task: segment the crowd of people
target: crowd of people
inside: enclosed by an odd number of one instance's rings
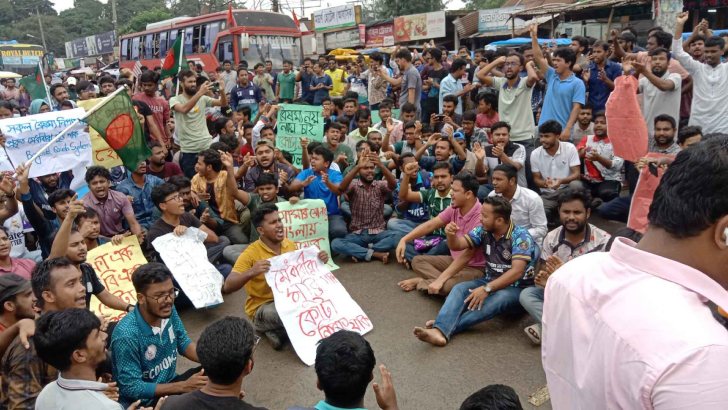
[[[350,63],[332,56],[305,59],[297,72],[290,60],[277,73],[269,62],[234,68],[229,60],[209,74],[193,63],[174,78],[160,79],[159,68],[144,70],[138,79],[127,69],[116,79],[106,74],[93,81],[71,77],[50,86],[51,101],[24,99],[11,79],[1,84],[0,119],[73,108],[77,102],[106,96],[123,87],[133,100],[152,156],[136,168],[90,166],[85,175],[89,192],[81,197],[70,188],[72,171],[29,179],[30,165],[20,164],[0,181],[0,353],[0,408],[58,408],[257,409],[242,400],[242,382],[253,373],[255,348],[264,336],[277,351],[287,343],[286,331],[265,278],[271,258],[297,249],[285,233],[276,203],[320,198],[326,207],[331,254],[319,251],[318,258],[402,264],[414,277],[396,283],[401,289],[445,298],[437,317],[414,329],[415,338],[441,348],[466,329],[506,313],[528,312],[536,323],[524,329],[525,336],[543,348],[543,363],[555,408],[606,408],[617,402],[622,408],[657,408],[657,403],[714,408],[725,406],[723,367],[728,336],[698,295],[728,308],[724,268],[728,215],[723,177],[728,166],[728,106],[719,102],[728,91],[725,37],[714,35],[703,20],[685,42],[681,33],[688,13],[679,14],[675,34],[656,27],[649,29],[646,50],[640,50],[633,29],[610,33],[611,41],[575,36],[567,48],[539,43],[537,25],[530,27],[531,43],[516,49],[460,49],[456,55],[427,43],[422,52],[398,47],[389,60],[377,51]],[[190,339],[176,309],[192,306],[151,244],[158,236],[184,234],[189,227],[204,231],[208,259],[224,278],[223,295],[246,289],[245,317],[227,317],[208,326],[196,342]],[[319,342],[315,368],[323,398],[315,409],[362,408],[376,360],[370,344],[356,332],[340,331]],[[88,250],[135,235],[149,261],[131,274],[137,304],[130,304],[108,291],[86,259]],[[615,155],[623,140],[609,133],[611,93],[640,105],[650,154],[633,162]],[[321,106],[324,135],[300,135],[301,166],[288,151],[276,147],[278,102]],[[646,234],[627,228],[612,235],[589,222],[592,214],[626,223],[640,174],[644,167],[665,172],[650,209]],[[521,409],[517,394],[507,386],[491,385],[467,398],[460,409]],[[391,410],[398,407],[390,373],[380,365],[382,383],[373,386],[379,407]],[[92,294],[107,308],[128,313],[114,323],[89,311]],[[180,354],[200,366],[178,374],[175,367]],[[22,223],[27,220],[35,234],[28,234]]]

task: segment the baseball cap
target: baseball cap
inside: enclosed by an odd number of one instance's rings
[[[31,287],[31,282],[28,280],[16,274],[9,273],[9,274],[0,275],[0,303],[3,303],[12,297],[23,292]]]
[[[275,150],[275,146],[273,142],[267,139],[261,139],[255,143],[255,149],[257,152],[257,148],[261,146],[266,145],[273,150]]]
[[[76,85],[77,83],[77,81],[75,77],[69,77],[67,80],[67,84],[70,85]]]

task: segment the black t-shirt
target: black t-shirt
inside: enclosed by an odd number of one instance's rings
[[[82,263],[80,266],[82,274],[82,281],[86,290],[86,305],[89,310],[91,301],[91,295],[97,295],[106,289],[99,279],[97,274],[91,265],[87,263]]]
[[[439,112],[439,89],[433,85],[428,92],[428,96],[426,102],[428,109],[435,113]],[[440,84],[442,80],[449,75],[449,71],[443,67],[439,70],[433,70],[431,69],[428,73],[428,77],[433,80],[434,83]]]
[[[150,137],[150,133],[148,124],[147,117],[153,115],[153,112],[147,103],[140,101],[132,100],[133,106],[137,108],[138,113],[145,117],[144,131],[145,137],[148,142],[151,141]]]
[[[235,397],[222,397],[214,396],[204,393],[199,390],[189,393],[178,395],[168,396],[161,407],[162,410],[267,410],[266,408],[253,406]]]
[[[152,243],[155,239],[166,234],[174,232],[175,227],[167,223],[161,218],[159,218],[149,227],[147,237],[147,249],[154,253],[154,249]],[[180,225],[198,228],[202,225],[199,219],[193,215],[185,211],[180,217]]]

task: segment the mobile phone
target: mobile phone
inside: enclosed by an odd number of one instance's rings
[[[446,115],[441,114],[439,115],[437,115],[438,121],[442,122],[444,120],[445,116]]]

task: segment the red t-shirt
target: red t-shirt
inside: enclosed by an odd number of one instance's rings
[[[153,172],[149,166],[147,166],[147,174],[155,176],[167,182],[170,177],[177,175],[183,175],[181,168],[176,163],[172,162],[166,162],[161,172]]]
[[[491,128],[493,124],[499,121],[499,114],[496,112],[493,118],[491,118],[484,114],[477,114],[476,121],[476,127],[484,129],[487,133],[489,138],[492,142],[492,133]]]
[[[248,147],[247,145],[243,145],[240,149],[240,154],[243,158],[244,157],[248,155],[255,155],[255,154],[252,148]]]
[[[132,99],[136,101],[141,101],[147,104],[152,111],[155,124],[163,136],[166,142],[168,139],[165,132],[165,125],[170,117],[170,107],[168,102],[163,97],[149,97],[143,93],[136,93]]]

